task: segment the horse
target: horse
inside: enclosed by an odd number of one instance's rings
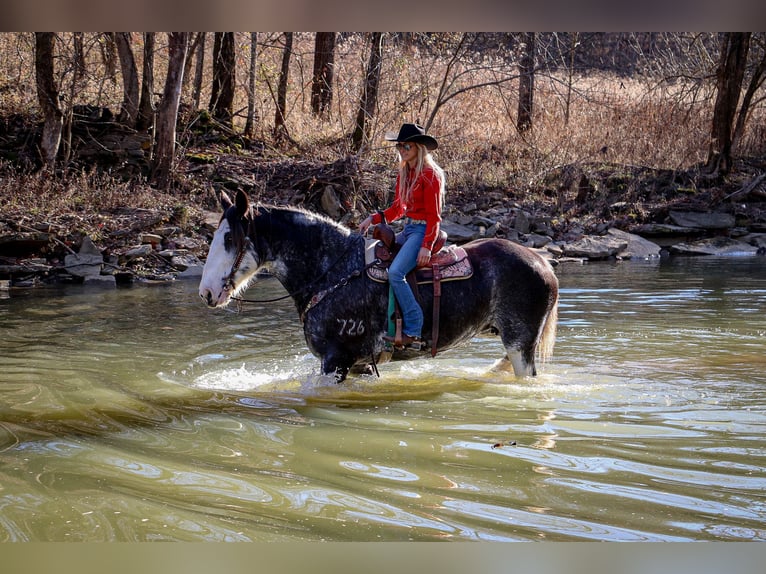
[[[372,280],[365,273],[366,238],[325,216],[295,207],[253,205],[241,189],[233,201],[223,192],[220,197],[223,213],[212,239],[199,286],[199,296],[211,308],[224,307],[234,300],[264,271],[277,278],[295,303],[309,350],[321,360],[321,372],[341,382],[352,372],[373,368],[377,373],[376,362],[414,358],[411,352],[398,353],[383,337],[388,333],[389,286]],[[441,287],[438,345],[440,351],[455,347],[486,331],[499,335],[506,352],[494,367],[520,377],[537,375],[535,358],[545,361],[551,355],[555,339],[558,308],[558,281],[551,265],[544,257],[521,245],[499,238],[482,238],[462,245],[474,270],[470,278],[444,283]],[[430,333],[432,327],[431,308],[434,298],[432,289],[420,288],[419,294],[424,312],[423,334]]]

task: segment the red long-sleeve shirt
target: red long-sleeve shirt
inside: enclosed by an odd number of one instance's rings
[[[401,183],[398,175],[397,179],[394,200],[390,207],[383,211],[386,221],[390,222],[406,216],[412,219],[426,221],[426,229],[422,246],[430,250],[439,233],[441,218],[441,186],[437,173],[427,164],[422,170],[412,189],[410,205],[405,205],[402,196]],[[374,213],[371,220],[374,225],[382,222],[379,213]],[[409,173],[413,175],[413,169]]]

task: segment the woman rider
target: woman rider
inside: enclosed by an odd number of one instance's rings
[[[423,313],[406,279],[406,275],[417,266],[426,266],[430,260],[433,245],[439,234],[442,208],[444,203],[445,183],[444,171],[434,160],[430,152],[438,147],[438,140],[425,133],[424,128],[416,124],[404,123],[398,133],[385,134],[388,141],[395,141],[400,160],[393,203],[386,210],[369,215],[359,224],[359,231],[364,235],[370,225],[405,217],[404,242],[389,268],[389,282],[402,312],[402,346],[420,343],[423,323]],[[393,337],[383,337],[392,342]]]

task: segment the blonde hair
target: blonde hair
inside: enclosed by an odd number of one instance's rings
[[[439,193],[440,208],[443,208],[446,191],[446,181],[444,170],[436,163],[431,154],[423,144],[415,143],[417,151],[417,161],[414,170],[413,178],[409,180],[410,170],[407,162],[403,160],[400,161],[399,170],[399,181],[401,197],[404,205],[408,206],[410,201],[413,186],[422,173],[425,166],[429,166],[435,173],[439,181],[440,195]]]

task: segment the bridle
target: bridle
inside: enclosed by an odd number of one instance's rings
[[[329,266],[325,272],[313,281],[296,291],[274,299],[249,299],[238,297],[230,297],[239,303],[269,303],[281,301],[309,291],[316,283],[325,278],[338,262],[344,259],[354,244],[350,243],[340,256]],[[227,292],[234,290],[234,278],[240,267],[247,252],[247,239],[252,242],[251,231],[253,224],[252,211],[248,217],[248,225],[246,235],[241,247],[238,251],[229,273],[226,277],[223,284],[223,290]],[[304,310],[300,315],[302,323],[309,311],[325,297],[337,289],[346,285],[352,279],[362,275],[361,270],[355,270],[331,287],[317,293],[312,297]]]

